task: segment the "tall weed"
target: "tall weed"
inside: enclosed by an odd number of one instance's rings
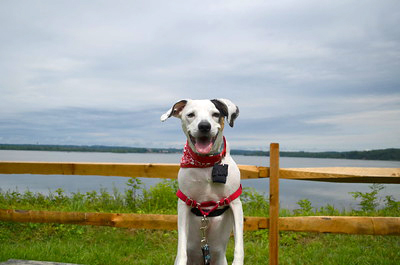
[[[370,186],[371,192],[350,192],[355,200],[356,199],[361,199],[359,206],[361,207],[361,211],[365,213],[370,213],[376,210],[379,205],[379,199],[377,195],[383,188],[384,190],[384,185],[374,183],[376,184],[374,184]]]
[[[250,216],[267,216],[269,212],[269,203],[265,196],[265,195],[259,193],[253,188],[244,188],[242,194],[240,198],[242,202],[244,214]]]
[[[176,193],[178,188],[178,184],[176,180],[164,180],[156,185],[151,187],[147,190],[143,190],[143,197],[140,209],[144,212],[149,213],[159,213],[172,214],[176,214],[176,210],[177,200]]]

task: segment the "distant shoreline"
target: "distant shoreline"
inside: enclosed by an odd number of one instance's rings
[[[97,152],[120,153],[158,153],[162,154],[175,153],[181,153],[183,149],[169,148],[144,148],[132,147],[110,146],[106,146],[94,145],[90,146],[68,145],[44,145],[36,144],[38,145],[30,144],[0,144],[0,150],[14,150],[37,151],[50,151],[73,152]],[[294,157],[317,158],[346,159],[375,160],[396,161],[400,161],[400,148],[390,148],[388,149],[384,149],[364,151],[350,151],[338,152],[334,151],[322,152],[286,151],[281,151],[280,154],[283,157]],[[231,150],[231,154],[235,155],[254,156],[269,156],[269,151]]]

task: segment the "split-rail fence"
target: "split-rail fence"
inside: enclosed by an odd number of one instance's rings
[[[242,179],[270,178],[269,198],[270,202],[269,217],[244,217],[244,230],[250,230],[269,229],[269,264],[274,265],[278,264],[279,238],[279,231],[287,231],[356,234],[383,235],[400,235],[400,217],[313,216],[297,217],[279,217],[279,179],[285,179],[350,183],[375,183],[400,184],[400,168],[369,168],[347,167],[311,168],[296,168],[284,169],[279,167],[279,144],[274,143],[270,145],[270,167],[265,167],[249,165],[239,165]],[[155,164],[99,163],[49,162],[16,162],[0,161],[0,174],[28,174],[51,175],[87,175],[133,177],[156,178],[167,178],[172,179],[176,178],[179,168],[179,164]],[[73,224],[107,226],[131,228],[173,230],[177,229],[177,215],[138,214],[114,213],[96,213],[44,211],[8,209],[0,209],[0,221]]]

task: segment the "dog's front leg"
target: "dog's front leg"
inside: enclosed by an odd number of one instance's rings
[[[189,215],[190,211],[188,206],[182,201],[178,199],[178,244],[177,255],[175,261],[175,265],[187,265],[187,248],[188,228],[188,223]]]
[[[235,241],[234,254],[234,260],[232,264],[233,265],[243,265],[244,261],[244,253],[243,232],[243,221],[244,223],[242,205],[241,201],[238,199],[231,202],[230,206],[232,210],[234,218],[234,237]]]

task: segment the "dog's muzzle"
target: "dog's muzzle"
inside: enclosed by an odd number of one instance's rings
[[[213,137],[207,135],[196,137],[195,137],[190,134],[189,133],[191,143],[192,143],[196,150],[199,154],[205,155],[210,153],[213,146],[217,137],[217,135]]]
[[[189,137],[191,142],[195,148],[198,153],[202,155],[206,155],[210,153],[215,142],[218,134],[214,136],[212,136],[211,129],[212,128],[211,124],[207,121],[202,121],[198,124],[197,128],[199,130],[193,134],[189,131]]]

